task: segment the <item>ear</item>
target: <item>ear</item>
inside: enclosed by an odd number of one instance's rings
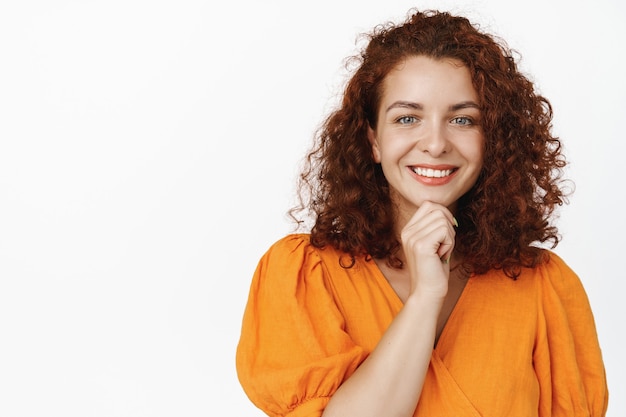
[[[375,131],[370,127],[368,127],[368,139],[371,145],[372,149],[372,154],[373,158],[376,163],[381,163],[381,154],[380,149],[376,135]]]

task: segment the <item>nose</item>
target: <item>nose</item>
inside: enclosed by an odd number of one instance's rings
[[[433,157],[437,157],[449,151],[449,142],[444,128],[440,126],[433,126],[418,140],[417,145],[418,149],[429,154]]]

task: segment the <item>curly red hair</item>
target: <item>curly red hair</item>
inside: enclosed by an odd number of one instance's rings
[[[566,202],[560,181],[565,163],[559,139],[552,135],[552,109],[548,100],[535,92],[533,84],[518,69],[511,50],[502,42],[476,28],[468,19],[437,11],[413,12],[404,23],[377,26],[369,36],[366,48],[356,58],[358,67],[347,84],[340,107],[330,114],[316,136],[316,144],[307,157],[300,184],[301,205],[290,212],[294,215],[308,209],[315,219],[311,232],[311,244],[320,247],[331,245],[354,257],[361,255],[388,260],[392,266],[403,267],[396,254],[401,246],[394,231],[394,212],[387,183],[379,164],[375,163],[367,134],[369,126],[375,129],[383,81],[390,70],[409,57],[419,55],[435,59],[452,58],[463,62],[469,70],[480,102],[485,143],[484,166],[475,186],[460,199],[456,216],[459,222],[455,251],[462,256],[464,267],[478,274],[494,269],[501,269],[512,278],[518,277],[521,267],[532,267],[543,260],[544,253],[537,244],[551,241],[554,248],[560,240],[556,227],[549,222],[556,207]]]

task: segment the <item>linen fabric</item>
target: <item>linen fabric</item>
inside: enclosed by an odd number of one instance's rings
[[[533,269],[525,269],[515,281],[496,269],[483,275],[472,275],[447,322],[433,351],[423,388],[414,417],[473,416],[542,417],[605,416],[608,400],[605,372],[593,317],[586,293],[578,277],[556,254],[549,252],[549,261]],[[351,257],[330,247],[321,249],[311,246],[308,234],[294,234],[282,238],[263,255],[254,274],[244,315],[236,359],[239,380],[249,399],[269,416],[319,417],[336,390],[357,368],[373,349],[403,304],[373,260],[366,257],[355,257],[353,266]]]

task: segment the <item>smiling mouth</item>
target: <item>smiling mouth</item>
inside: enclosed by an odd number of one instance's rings
[[[448,169],[442,170],[429,168],[411,167],[412,171],[416,174],[423,177],[432,178],[441,178],[446,177],[452,174],[457,168],[452,169]]]

